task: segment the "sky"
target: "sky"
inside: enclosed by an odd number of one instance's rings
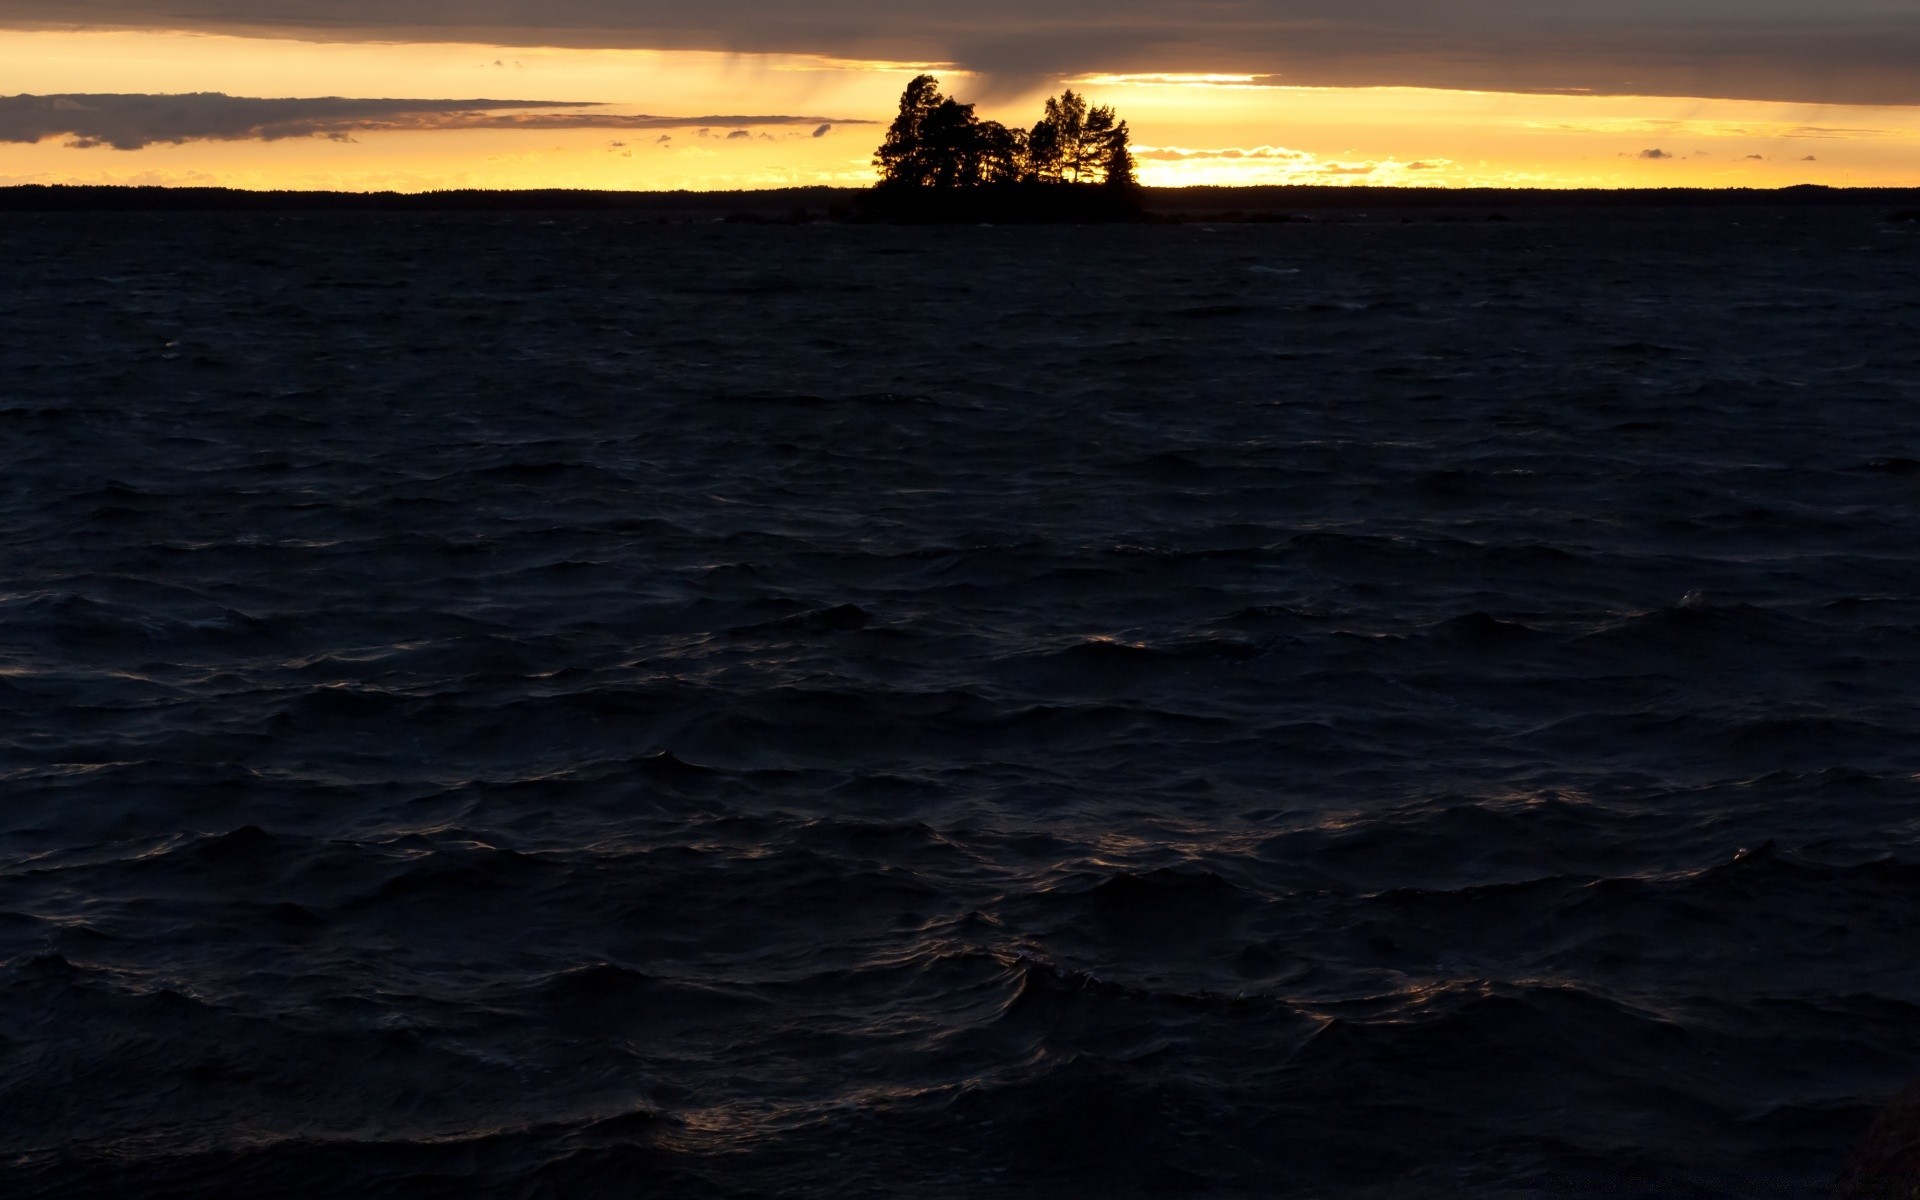
[[[1299,182],[1463,186],[1647,186],[1920,185],[1920,0],[1007,0],[305,0],[0,0],[0,184],[71,182],[417,191],[451,187],[738,188],[872,182],[871,155],[908,79],[925,70],[987,117],[1029,126],[1046,96],[1072,86],[1130,121],[1142,182],[1159,185]]]

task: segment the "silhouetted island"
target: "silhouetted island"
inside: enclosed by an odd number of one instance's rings
[[[1099,221],[1135,219],[1141,212],[1128,126],[1110,106],[1090,106],[1087,99],[1069,89],[1045,102],[1043,114],[1030,130],[1017,130],[976,116],[973,106],[942,95],[936,77],[922,74],[911,81],[903,93],[897,113],[873,159],[881,178],[861,208],[868,216],[884,220],[925,221]]]

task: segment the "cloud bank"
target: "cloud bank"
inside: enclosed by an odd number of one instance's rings
[[[1920,4],[1913,0],[1470,0],[1058,0],[1042,6],[1019,0],[773,0],[300,0],[0,0],[0,24],[42,28],[112,27],[290,33],[330,39],[481,41],[497,44],[771,51],[952,63],[1014,84],[1090,72],[1250,72],[1309,86],[1401,85],[1533,91],[1576,91],[1858,103],[1920,103]]]
[[[820,126],[823,130],[833,123],[865,123],[812,116],[763,115],[678,117],[597,112],[599,106],[560,101],[472,99],[448,100],[235,97],[216,92],[179,95],[93,94],[0,97],[0,143],[32,143],[65,136],[77,148],[110,147],[121,150],[201,140],[278,140],[319,136],[341,140],[363,132],[468,129],[662,129],[721,126],[735,127],[737,136],[748,137],[747,128],[771,126]]]

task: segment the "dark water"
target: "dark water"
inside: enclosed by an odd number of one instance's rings
[[[1747,212],[1089,230],[653,227],[609,217],[12,217],[0,237],[0,1166],[13,1196],[997,1196],[1818,1195],[1879,1100],[1920,1071],[1920,540],[1920,242],[1863,212]]]

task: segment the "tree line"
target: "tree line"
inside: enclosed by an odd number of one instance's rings
[[[959,189],[1012,184],[1097,184],[1130,189],[1136,182],[1128,125],[1108,106],[1090,107],[1086,98],[1069,90],[1047,100],[1040,120],[1029,130],[1010,129],[998,122],[978,119],[973,106],[941,95],[937,78],[922,74],[909,83],[901,99],[899,112],[874,156],[883,188]]]

